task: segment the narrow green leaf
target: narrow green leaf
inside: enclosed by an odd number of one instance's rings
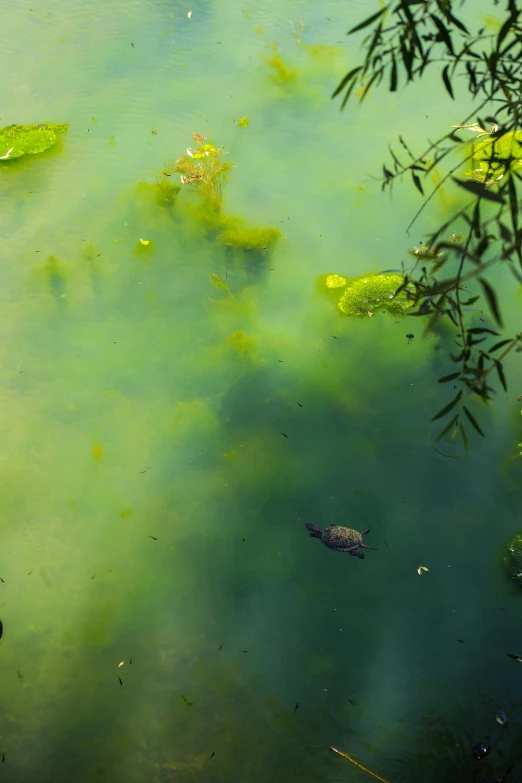
[[[468,451],[468,440],[466,432],[464,426],[462,422],[459,422],[459,430],[463,441],[464,447],[466,454]]]
[[[462,391],[461,389],[450,403],[449,403],[443,408],[434,416],[432,417],[431,421],[434,421],[444,416],[458,403],[462,396]]]
[[[412,177],[415,187],[420,191],[421,195],[424,195],[424,193],[422,185],[419,177],[412,170],[411,172]]]
[[[461,372],[455,372],[438,379],[438,383],[445,383],[454,380],[459,377],[460,377]]]
[[[439,434],[435,440],[435,442],[437,442],[441,440],[449,431],[455,424],[459,418],[458,414],[452,418]]]
[[[398,78],[397,71],[397,63],[394,55],[392,55],[392,61],[390,79],[390,83],[389,92],[395,92],[397,89]]]
[[[504,204],[505,200],[500,194],[490,190],[483,184],[473,180],[460,180],[452,176],[453,181],[462,188],[481,198],[498,203]]]
[[[489,307],[498,325],[501,327],[503,326],[502,318],[500,312],[496,293],[488,281],[483,278],[479,278],[479,282],[482,288],[484,294],[488,302]]]
[[[443,68],[442,73],[442,78],[447,91],[452,99],[454,99],[454,95],[452,86],[451,81],[448,74],[449,68],[449,64]]]
[[[497,49],[500,49],[500,46],[512,27],[514,22],[516,21],[516,16],[514,19],[511,14],[506,21],[505,21],[500,30],[497,37]]]
[[[507,391],[507,386],[506,379],[504,374],[503,367],[501,362],[497,360],[494,360],[495,365],[499,379],[504,390],[505,391]]]
[[[352,80],[357,73],[362,70],[362,65],[353,69],[347,74],[345,76],[340,83],[332,95],[332,99],[336,97],[346,86],[350,80]]]
[[[510,343],[514,342],[513,341],[512,339],[506,339],[497,343],[489,349],[489,353],[491,353]]]
[[[452,44],[451,37],[448,30],[440,19],[431,13],[430,17],[432,21],[437,29],[439,34],[439,38],[445,43],[449,50],[451,54],[454,54],[453,46]]]
[[[467,330],[468,333],[474,334],[489,333],[498,336],[499,333],[495,331],[488,328],[478,327],[474,327]]]
[[[505,242],[511,243],[513,237],[512,233],[506,225],[499,221],[498,220],[499,229],[501,237]]]
[[[475,417],[465,405],[463,408],[465,414],[472,425],[477,432],[483,437],[485,437],[484,433],[480,427]]]
[[[348,31],[347,35],[349,35],[359,31],[365,28],[370,25],[380,17],[388,10],[388,6],[385,6],[384,8],[367,18],[362,22],[357,25]]]

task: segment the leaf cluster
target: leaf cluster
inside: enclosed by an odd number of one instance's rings
[[[445,89],[453,100],[458,86],[463,85],[476,104],[472,113],[417,155],[400,135],[398,151],[390,146],[390,161],[383,165],[381,180],[383,190],[407,176],[424,199],[408,230],[444,183],[453,182],[468,199],[421,246],[410,251],[415,265],[404,273],[404,288],[414,304],[409,315],[425,318],[427,329],[433,329],[442,318],[453,325],[456,346],[449,357],[454,369],[438,380],[442,383],[452,383],[456,394],[432,419],[446,421],[437,439],[459,433],[467,449],[466,424],[483,436],[483,430],[467,403],[471,394],[489,404],[497,384],[507,390],[503,361],[509,352],[522,350],[522,334],[503,335],[502,306],[489,273],[495,265],[507,268],[518,285],[522,283],[522,223],[520,216],[522,193],[522,28],[518,0],[508,0],[504,18],[497,33],[486,33],[484,28],[472,32],[458,16],[465,0],[403,0],[387,3],[349,31],[349,35],[364,30],[363,62],[348,72],[332,95],[341,97],[343,108],[353,94],[363,101],[374,86],[384,83],[391,92],[423,77],[429,67],[438,69]],[[461,136],[464,130],[474,135],[471,145]],[[471,163],[471,169],[462,176],[463,160]],[[458,150],[457,165],[450,164],[450,155]],[[442,163],[447,168],[443,177],[437,174]]]

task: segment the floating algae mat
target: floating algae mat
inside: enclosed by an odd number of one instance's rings
[[[52,147],[57,141],[57,134],[67,131],[69,125],[63,124],[43,124],[39,125],[11,125],[0,129],[0,158],[6,160],[12,160],[28,154],[39,154]]]
[[[473,145],[472,170],[466,171],[466,175],[474,180],[485,181],[488,177],[488,184],[492,184],[489,180],[501,179],[507,169],[515,170],[522,168],[522,131],[507,132],[498,138],[489,137],[482,141],[475,141]]]
[[[413,286],[409,285],[398,293],[398,289],[403,285],[404,279],[401,275],[393,274],[372,274],[349,281],[336,274],[326,276],[326,286],[330,291],[340,287],[345,289],[338,303],[338,307],[344,314],[354,316],[372,316],[376,310],[383,308],[394,314],[404,313],[414,303],[407,297],[407,291],[414,292]]]

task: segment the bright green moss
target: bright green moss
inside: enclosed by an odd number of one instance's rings
[[[508,542],[503,555],[503,561],[506,572],[511,580],[516,584],[522,588],[522,531],[513,536],[511,540]]]
[[[44,124],[40,125],[12,125],[0,129],[0,158],[7,160],[12,160],[27,154],[38,154],[43,152],[52,147],[57,142],[57,134],[67,131],[68,125]]]
[[[256,227],[247,228],[237,224],[224,229],[218,236],[218,241],[235,250],[249,252],[258,252],[271,249],[282,236],[281,232],[275,227],[260,228]],[[224,225],[230,224],[232,221],[229,219],[224,221]]]
[[[522,168],[522,131],[508,132],[498,139],[492,138],[488,135],[486,139],[474,142],[473,146],[472,169],[466,172],[467,177],[483,182],[487,180],[487,185],[504,175],[508,167],[513,170]]]
[[[343,277],[336,274],[331,274],[326,277],[326,287],[329,289],[334,289],[343,287],[347,285],[347,279]]]
[[[351,281],[345,290],[338,304],[339,309],[345,314],[355,316],[372,316],[377,309],[385,308],[389,311],[396,314],[403,314],[413,303],[407,297],[404,290],[395,296],[396,292],[404,281],[401,275],[389,274],[378,275],[372,274]],[[413,291],[413,287],[408,285],[408,290]]]

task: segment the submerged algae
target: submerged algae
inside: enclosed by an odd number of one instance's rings
[[[0,129],[0,159],[12,160],[27,154],[40,154],[53,146],[57,140],[57,134],[67,131],[69,126],[65,124],[42,124],[40,125],[11,125]]]
[[[236,250],[247,252],[266,250],[271,249],[282,236],[278,228],[274,227],[261,228],[257,227],[244,227],[238,224],[231,226],[231,219],[225,219],[222,224],[230,226],[219,233],[217,239],[221,243]]]
[[[344,314],[354,316],[371,316],[376,310],[384,308],[393,313],[398,314],[404,313],[414,303],[407,297],[407,292],[413,292],[413,286],[409,285],[396,295],[397,290],[404,284],[403,276],[395,274],[371,274],[360,278],[350,281],[338,303],[338,307]]]
[[[270,250],[283,235],[279,228],[249,226],[239,217],[228,215],[222,211],[223,189],[232,166],[231,162],[222,160],[223,148],[217,146],[207,137],[193,132],[196,148],[187,148],[186,154],[177,159],[174,165],[162,173],[165,178],[156,185],[149,185],[148,188],[155,189],[157,202],[164,204],[174,204],[180,191],[190,185],[199,197],[197,206],[188,206],[188,214],[207,230],[208,235],[234,251],[251,253]],[[181,187],[172,185],[167,179],[175,171],[180,174]],[[139,190],[148,189],[146,184],[140,183]]]
[[[522,168],[522,131],[512,131],[497,138],[488,136],[485,140],[473,141],[472,169],[466,172],[466,176],[490,185],[496,180],[501,179],[508,170],[516,170]]]

